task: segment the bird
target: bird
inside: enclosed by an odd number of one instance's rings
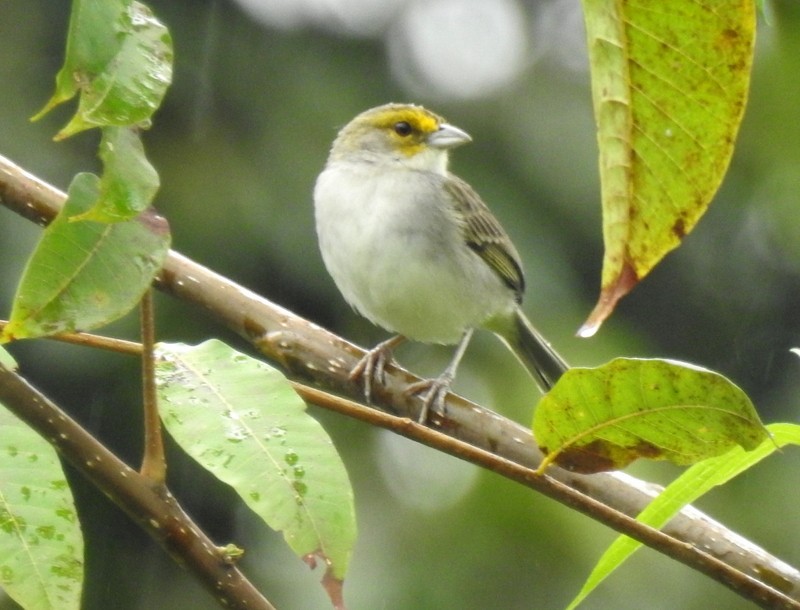
[[[449,151],[473,140],[467,132],[447,122],[443,117],[416,104],[389,103],[361,112],[338,132],[313,191],[316,231],[323,262],[345,300],[362,316],[395,335],[367,352],[350,373],[351,380],[363,379],[364,395],[369,404],[374,383],[381,382],[394,349],[406,340],[457,346],[449,364],[440,376],[413,384],[406,391],[422,396],[419,421],[425,423],[431,408],[442,411],[458,367],[475,329],[486,329],[499,336],[525,366],[543,393],[548,392],[569,366],[535,328],[521,310],[525,281],[520,257],[509,236],[476,191],[467,182],[448,171]]]

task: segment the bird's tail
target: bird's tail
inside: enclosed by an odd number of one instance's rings
[[[550,390],[569,367],[563,358],[553,349],[549,343],[534,327],[521,310],[517,309],[509,322],[503,328],[495,330],[509,346],[513,352],[530,373],[543,393]]]

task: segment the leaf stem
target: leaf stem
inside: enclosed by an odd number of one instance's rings
[[[94,334],[82,332],[74,332],[70,333],[62,333],[47,337],[49,339],[71,344],[106,350],[126,355],[141,356],[143,347],[141,343]],[[0,333],[9,321],[4,320],[0,320]]]

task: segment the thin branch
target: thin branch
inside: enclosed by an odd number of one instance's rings
[[[155,485],[164,487],[166,479],[166,462],[161,425],[158,409],[155,375],[154,349],[155,343],[155,328],[152,289],[148,289],[140,302],[140,312],[142,344],[141,356],[142,364],[142,371],[144,426],[144,448],[142,465],[140,472]]]
[[[133,355],[140,355],[141,351],[141,345],[135,342],[109,337],[100,336],[82,332],[76,332],[74,333],[64,333],[51,337],[52,339],[63,342],[111,351],[122,354]],[[0,323],[0,328],[2,328],[2,323]]]
[[[224,548],[217,547],[183,510],[176,500],[163,485],[156,485],[121,461],[63,411],[16,373],[0,365],[0,402],[56,448],[60,454],[124,511],[177,560],[180,565],[185,565],[212,594],[226,607],[241,610],[274,610],[274,608],[246,578],[231,560],[231,554]]]
[[[280,364],[296,379],[308,380],[333,392],[361,399],[361,388],[347,376],[364,352],[359,348],[173,251],[169,256],[157,283],[159,289],[200,307],[255,345],[264,355]],[[673,556],[680,559],[683,546],[688,545],[742,573],[741,583],[736,590],[764,607],[797,609],[800,596],[800,572],[692,507],[685,507],[662,531],[673,540]],[[446,415],[436,414],[429,421],[432,428],[478,451],[483,451],[523,469],[534,470],[541,464],[542,457],[529,430],[497,414],[453,394],[447,396]],[[662,488],[619,472],[587,476],[575,474],[553,467],[546,477],[592,499],[579,509],[599,520],[598,508],[603,505],[631,517],[636,516]],[[56,213],[64,196],[0,157],[0,199],[9,207],[28,217],[42,222]],[[399,367],[389,366],[386,371],[386,383],[373,389],[373,401],[384,410],[414,421],[421,407],[420,400],[403,392],[405,388],[419,379]],[[703,556],[694,556],[686,564],[709,574]],[[733,585],[717,575],[728,587]]]
[[[294,382],[293,386],[300,396],[308,402],[392,431],[398,434],[490,470],[532,489],[575,509],[619,532],[624,534],[715,579],[742,596],[752,600],[765,608],[800,608],[800,603],[775,590],[764,587],[762,583],[692,545],[682,544],[670,536],[589,497],[577,490],[548,476],[438,432],[407,418],[399,418],[305,385]]]
[[[47,337],[48,339],[62,342],[70,344],[96,348],[121,354],[140,357],[142,353],[142,347],[141,343],[83,332],[66,332]],[[8,322],[4,320],[0,320],[0,333]]]

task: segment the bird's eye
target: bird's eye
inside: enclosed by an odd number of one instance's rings
[[[399,136],[404,137],[409,136],[412,132],[412,128],[409,122],[401,121],[394,124],[394,130]]]

